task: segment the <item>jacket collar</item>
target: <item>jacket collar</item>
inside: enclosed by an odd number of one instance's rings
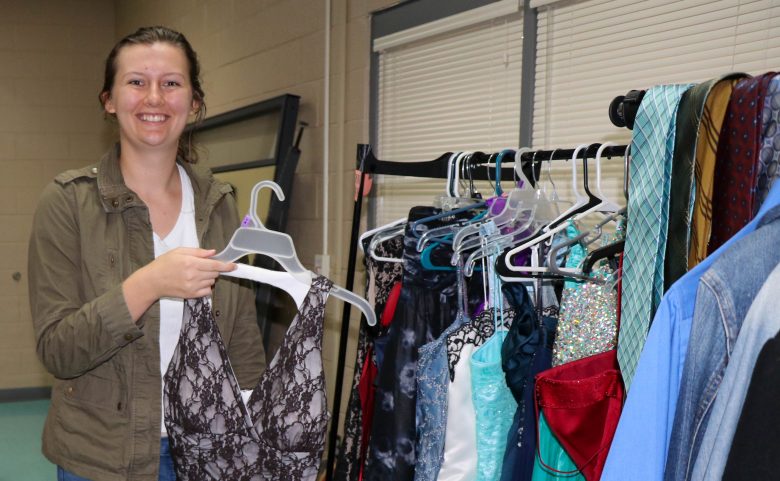
[[[106,212],[121,212],[130,207],[145,206],[142,200],[130,189],[126,185],[123,178],[119,162],[120,145],[118,142],[105,153],[93,171],[97,178],[97,184],[103,206]],[[195,197],[196,212],[214,205],[223,195],[233,190],[229,185],[216,180],[207,169],[197,168],[188,162],[184,162],[181,158],[177,158],[177,163],[183,167],[191,181]]]

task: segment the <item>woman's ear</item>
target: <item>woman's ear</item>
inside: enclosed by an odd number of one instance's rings
[[[103,92],[101,95],[101,100],[103,104],[105,112],[109,114],[116,114],[116,109],[114,105],[109,92]]]
[[[201,109],[202,103],[201,101],[195,98],[193,98],[192,102],[191,115],[197,115],[200,109]]]

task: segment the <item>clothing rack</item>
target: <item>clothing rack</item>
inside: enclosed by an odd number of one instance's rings
[[[608,112],[610,120],[616,127],[625,127],[629,129],[633,129],[636,115],[640,104],[646,92],[645,90],[630,90],[627,94],[615,97],[611,103]]]
[[[453,153],[446,153],[433,160],[417,162],[396,162],[377,159],[369,144],[357,144],[357,165],[360,174],[377,174],[429,178],[448,179],[448,162]],[[343,307],[331,423],[328,441],[328,451],[326,465],[326,481],[333,481],[340,406],[342,394],[351,305],[345,303]],[[576,149],[554,149],[522,152],[520,158],[521,167],[527,178],[533,183],[533,179],[538,179],[541,166],[545,161],[560,160],[572,160]],[[360,175],[358,193],[353,210],[353,217],[345,289],[353,290],[356,267],[360,222],[362,210],[365,176]],[[473,180],[496,180],[495,165],[489,165],[496,155],[475,152],[467,161],[466,167]],[[603,157],[625,156],[626,145],[607,146],[602,153]],[[594,158],[601,144],[595,143],[577,152],[577,158]],[[500,180],[511,180],[516,177],[514,169],[501,167]],[[515,161],[513,154],[505,156],[503,162]],[[490,168],[494,171],[491,177]]]

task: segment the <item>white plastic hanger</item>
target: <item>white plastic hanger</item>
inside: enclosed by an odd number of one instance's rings
[[[237,267],[234,271],[221,273],[223,275],[245,279],[249,279],[279,288],[287,292],[293,299],[296,305],[300,308],[311,287],[311,279],[307,282],[303,282],[289,273],[284,271],[276,271],[241,263],[236,263]]]
[[[400,258],[391,258],[378,256],[375,251],[376,247],[382,242],[398,235],[403,234],[407,218],[403,217],[382,226],[367,231],[360,236],[358,243],[359,248],[364,252],[364,240],[373,236],[367,248],[368,250],[365,254],[378,261],[400,263],[404,260]]]
[[[386,228],[386,229],[376,233],[369,244],[368,253],[373,260],[384,262],[403,263],[403,258],[395,258],[380,256],[376,254],[376,249],[381,243],[400,235],[403,235],[405,231],[405,224],[401,224],[395,226]]]
[[[457,257],[463,249],[463,244],[467,237],[479,234],[481,225],[492,220],[499,228],[515,220],[518,214],[517,209],[521,209],[528,200],[533,198],[533,194],[531,184],[522,172],[521,163],[518,159],[522,153],[532,150],[526,147],[522,147],[515,152],[515,172],[522,183],[522,187],[515,187],[510,193],[504,205],[503,210],[494,216],[488,217],[485,221],[464,227],[457,232],[453,240],[453,265],[457,265]],[[500,175],[501,159],[499,155],[496,160],[496,176]]]
[[[572,165],[572,192],[574,193],[575,199],[574,204],[570,207],[554,220],[551,224],[555,223],[570,216],[572,212],[587,204],[589,200],[588,195],[582,194],[579,189],[579,185],[577,169],[578,154],[583,149],[587,149],[590,144],[581,144],[575,148],[571,161]]]
[[[439,199],[439,203],[443,209],[449,211],[456,207],[471,205],[475,207],[483,203],[478,199],[471,199],[471,190],[467,188],[466,193],[467,197],[460,197],[460,185],[462,180],[463,168],[470,160],[474,152],[461,152],[455,159],[454,169],[450,170],[450,174],[455,175],[454,180],[447,178],[448,192],[454,195],[451,200]],[[422,252],[428,242],[441,237],[457,233],[464,225],[469,225],[474,222],[470,220],[466,220],[461,222],[432,228],[421,233],[417,242],[417,252]],[[449,187],[452,187],[452,192],[449,192]],[[465,203],[461,204],[465,199]]]
[[[556,219],[553,223],[559,222],[553,229],[545,230],[543,234],[532,239],[510,250],[504,258],[507,269],[516,272],[549,272],[548,268],[544,266],[535,267],[531,266],[515,266],[511,264],[510,259],[516,254],[551,238],[556,234],[567,228],[568,222],[560,220],[565,219],[579,208],[586,205],[590,199],[586,196],[582,196],[577,189],[574,196],[582,197],[584,200],[577,200],[573,206]],[[582,212],[575,215],[570,219],[573,221],[577,221],[595,212],[599,212],[601,207],[601,201],[592,207]],[[574,150],[572,161],[573,165],[572,174],[574,179],[576,175],[576,169],[575,165],[579,151],[588,147],[588,144],[582,144]],[[510,279],[501,277],[506,281]]]
[[[279,263],[284,269],[301,283],[310,285],[314,274],[303,266],[298,259],[292,238],[287,234],[267,229],[258,218],[256,214],[257,201],[260,190],[266,187],[272,188],[281,201],[285,198],[280,186],[274,182],[265,180],[258,183],[252,188],[249,213],[245,221],[246,225],[240,226],[234,233],[226,248],[221,252],[217,254],[212,258],[225,262],[232,262],[248,254],[259,254],[269,256]],[[376,316],[373,309],[365,299],[341,287],[335,285],[331,288],[330,295],[352,304],[359,308],[366,317],[368,324],[372,326],[376,324]],[[235,277],[249,278],[255,280],[264,281],[251,277],[243,277],[244,272],[239,272]]]

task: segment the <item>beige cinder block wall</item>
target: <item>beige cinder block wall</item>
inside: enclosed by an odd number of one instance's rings
[[[162,24],[183,31],[200,55],[209,116],[285,93],[301,95],[300,119],[309,123],[301,144],[302,154],[297,170],[287,230],[294,239],[299,257],[305,266],[314,268],[314,255],[321,253],[323,232],[322,191],[324,131],[325,26],[326,0],[170,0],[163,2],[151,0],[116,0],[116,35],[120,37],[143,25]],[[387,0],[331,0],[330,104],[329,225],[330,277],[342,286],[345,280],[353,202],[355,143],[368,141],[368,128],[370,12],[398,2]],[[342,306],[340,301],[332,299],[328,304],[324,351],[329,401],[332,405]],[[346,383],[351,383],[358,324],[353,321],[347,358]],[[341,406],[340,425],[344,417],[347,393],[345,388]],[[355,290],[362,295],[364,283],[359,277]]]
[[[37,359],[27,294],[27,245],[33,212],[43,186],[61,171],[95,162],[108,146],[112,135],[112,128],[104,122],[97,98],[102,82],[102,62],[114,39],[114,2],[102,0],[12,0],[0,2],[0,191],[0,335],[0,391],[51,385],[51,379]]]

